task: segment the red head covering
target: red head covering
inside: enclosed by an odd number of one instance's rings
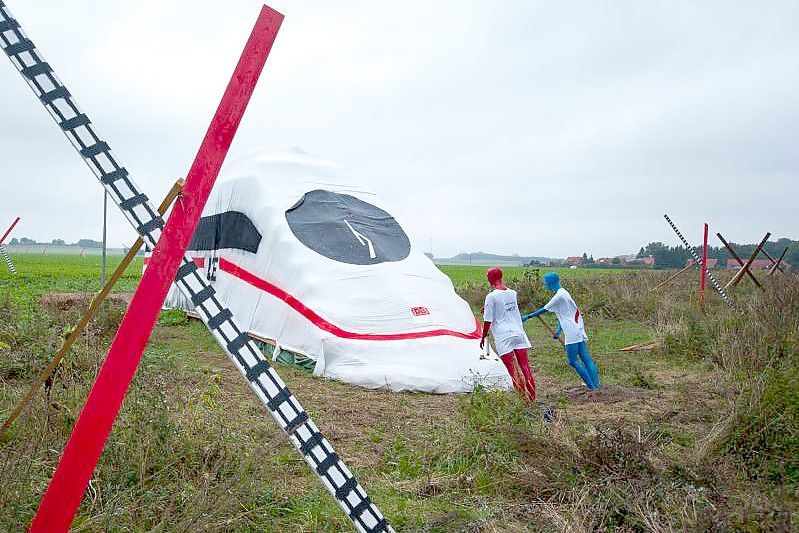
[[[501,269],[497,267],[493,267],[488,269],[486,275],[489,282],[493,287],[500,289],[504,289],[504,284],[503,286],[502,279],[503,273]]]

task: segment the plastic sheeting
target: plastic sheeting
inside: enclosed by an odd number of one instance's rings
[[[485,357],[479,347],[480,326],[466,302],[456,294],[450,280],[421,252],[415,248],[382,199],[350,184],[338,167],[298,152],[274,155],[253,154],[226,167],[212,193],[189,250],[218,294],[250,333],[275,341],[281,348],[307,356],[315,361],[314,374],[366,387],[446,393],[471,391],[477,383],[487,387],[507,389],[512,385],[506,369],[494,354]],[[170,291],[165,306],[191,310],[192,304],[175,289]]]

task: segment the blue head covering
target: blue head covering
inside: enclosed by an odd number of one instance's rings
[[[544,281],[545,285],[550,291],[555,292],[560,288],[560,282],[559,284],[560,279],[558,274],[554,272],[550,272],[544,275]]]

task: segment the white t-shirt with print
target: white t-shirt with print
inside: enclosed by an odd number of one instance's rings
[[[572,344],[582,342],[587,340],[582,314],[568,291],[561,287],[556,292],[549,302],[544,307],[545,309],[556,314],[565,338],[564,344]]]
[[[529,340],[524,332],[517,301],[517,292],[511,289],[495,289],[486,296],[484,310],[484,321],[491,322],[491,329],[498,354],[504,355],[516,349],[524,349],[532,347]]]

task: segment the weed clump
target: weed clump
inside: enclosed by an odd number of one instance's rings
[[[158,325],[165,326],[181,326],[188,323],[188,315],[183,309],[169,309],[161,312],[158,318]]]
[[[58,342],[58,336],[52,329],[48,320],[34,309],[15,304],[7,293],[0,296],[0,343],[3,347],[3,357],[0,357],[0,378],[8,380],[15,380],[35,371],[45,364],[52,349]]]
[[[771,484],[784,484],[789,491],[799,495],[799,386],[799,361],[784,368],[767,370],[763,373],[760,387],[754,387],[744,394],[733,416],[733,422],[728,437],[722,446],[722,451],[736,459],[748,479],[764,481]]]

